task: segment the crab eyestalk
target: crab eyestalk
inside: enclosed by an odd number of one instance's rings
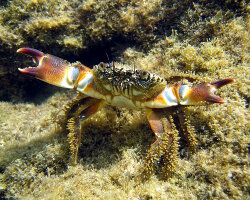
[[[74,88],[77,80],[78,80],[83,68],[86,67],[78,63],[72,64],[67,61],[57,57],[49,54],[45,54],[42,52],[38,50],[32,48],[28,48],[24,47],[26,48],[21,48],[17,50],[17,52],[22,53],[26,55],[31,56],[38,65],[37,67],[19,68],[19,71],[24,74],[26,74],[41,80],[50,84],[66,88]]]
[[[214,92],[218,89],[234,81],[234,79],[230,78],[226,78],[228,79],[219,80],[215,82],[210,83],[203,83],[193,87],[194,88],[190,88],[185,85],[184,85],[179,88],[179,92],[180,100],[181,98],[180,104],[185,105],[195,105],[203,103],[201,102],[220,103],[224,103],[224,100],[220,97],[215,95]]]

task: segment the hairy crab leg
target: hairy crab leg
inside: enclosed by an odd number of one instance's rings
[[[156,136],[156,140],[151,146],[145,161],[145,166],[141,175],[141,179],[144,180],[146,179],[153,173],[156,162],[163,156],[163,160],[167,167],[164,169],[164,173],[163,176],[165,177],[169,177],[174,170],[176,166],[177,162],[177,154],[178,150],[177,139],[177,133],[174,128],[173,126],[168,119],[164,117],[159,109],[152,109],[147,111],[147,118],[150,126]]]
[[[185,111],[181,109],[182,107],[178,109],[177,114],[179,120],[179,124],[183,132],[183,134],[188,144],[188,147],[189,149],[192,153],[195,152],[197,143],[197,141],[194,134],[194,129],[190,124],[190,120],[189,120],[187,115],[185,115]]]
[[[71,156],[71,160],[73,165],[76,165],[77,163],[78,150],[81,143],[82,130],[83,126],[82,127],[82,122],[93,115],[94,114],[101,108],[103,104],[103,100],[96,99],[89,97],[84,96],[82,95],[78,95],[75,100],[71,103],[70,109],[66,109],[66,113],[67,117],[66,116],[67,124],[67,128],[69,131],[68,137],[68,141],[70,145]]]

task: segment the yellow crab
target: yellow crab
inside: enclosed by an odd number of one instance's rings
[[[38,67],[19,68],[20,72],[34,77],[50,84],[79,91],[79,94],[67,109],[66,116],[69,133],[68,138],[72,155],[72,161],[75,165],[77,162],[78,149],[81,142],[81,122],[97,112],[105,103],[115,106],[146,111],[146,115],[151,128],[156,136],[156,140],[151,146],[145,161],[143,172],[145,177],[152,173],[156,161],[163,157],[165,174],[167,176],[173,172],[176,164],[176,160],[178,152],[178,136],[174,128],[173,119],[169,114],[179,106],[198,105],[204,102],[217,103],[224,103],[223,99],[218,96],[214,95],[215,90],[234,81],[231,77],[211,83],[202,83],[191,87],[187,85],[178,84],[168,85],[165,79],[145,71],[137,69],[128,69],[115,66],[114,63],[101,63],[90,69],[79,62],[71,63],[62,59],[49,54],[45,54],[35,49],[29,48],[21,48],[16,51],[31,56],[38,63]],[[183,134],[193,149],[196,141],[193,135],[188,133],[188,129],[183,128],[187,133]],[[185,121],[180,114],[178,115],[182,128]]]

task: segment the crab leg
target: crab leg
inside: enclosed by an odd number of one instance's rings
[[[188,144],[188,145],[190,152],[194,153],[196,149],[197,141],[194,134],[194,129],[190,124],[189,116],[185,114],[185,112],[184,107],[179,107],[177,114],[179,122],[180,127],[182,130],[184,136]]]
[[[67,128],[69,131],[68,137],[68,141],[70,145],[71,156],[72,164],[75,165],[77,164],[77,160],[79,145],[81,144],[82,128],[82,122],[94,114],[102,107],[103,103],[103,101],[82,95],[78,95],[75,100],[73,100],[72,104],[70,107],[70,109],[66,110],[67,120]]]
[[[146,158],[145,162],[145,167],[142,173],[143,175],[142,179],[146,179],[149,175],[150,176],[154,169],[155,162],[162,156],[166,166],[168,166],[163,170],[165,171],[163,176],[168,177],[174,170],[177,163],[176,157],[177,157],[178,148],[177,143],[177,133],[174,128],[173,126],[167,118],[163,116],[160,110],[156,109],[152,109],[147,111],[147,118],[150,126],[156,136],[156,140],[151,146],[149,150],[148,156]]]

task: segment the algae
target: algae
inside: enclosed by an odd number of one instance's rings
[[[5,199],[133,199],[248,199],[249,192],[250,172],[248,167],[249,121],[249,87],[250,73],[249,68],[250,30],[249,5],[246,1],[164,1],[154,0],[150,1],[100,0],[75,1],[13,0],[0,3],[0,55],[1,97],[0,108],[0,149],[0,195]],[[138,175],[150,145],[155,139],[143,113],[124,109],[119,110],[108,106],[104,108],[86,122],[81,145],[79,151],[80,163],[76,166],[69,166],[69,148],[66,134],[58,124],[62,115],[62,107],[67,104],[75,93],[64,89],[48,95],[37,103],[27,99],[35,91],[43,93],[38,98],[46,94],[49,89],[35,81],[14,72],[16,68],[28,64],[14,53],[20,46],[29,46],[74,61],[78,60],[91,65],[99,63],[105,56],[106,46],[111,49],[110,59],[166,77],[172,84],[171,76],[185,76],[183,83],[189,82],[190,78],[201,81],[210,82],[217,79],[231,77],[235,79],[235,83],[222,89],[217,93],[226,100],[225,104],[194,107],[187,107],[185,112],[189,117],[189,125],[197,141],[196,152],[191,153],[185,140],[180,140],[176,172],[166,181],[159,178],[158,170],[147,182],[136,184],[134,178]],[[32,86],[32,92],[28,92]]]

